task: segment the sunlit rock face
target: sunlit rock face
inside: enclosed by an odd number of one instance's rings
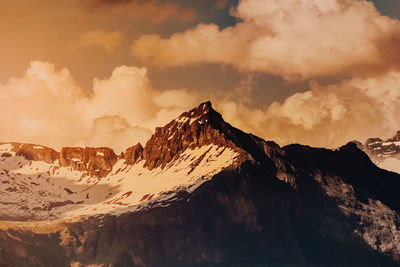
[[[105,177],[109,173],[112,171],[112,168],[117,161],[117,156],[112,149],[104,147],[100,148],[92,148],[88,147],[84,148],[76,147],[66,147],[62,149],[60,155],[60,166],[65,167],[71,167],[75,170],[82,171],[86,171],[89,176]]]
[[[141,160],[143,160],[143,148],[141,144],[139,142],[137,145],[127,148],[123,156],[124,159],[126,164],[132,165]]]
[[[53,163],[57,160],[59,159],[59,153],[53,149],[44,146],[32,144],[28,144],[20,143],[12,142],[14,143],[0,143],[0,146],[8,146],[10,151],[14,152],[18,156],[22,156],[27,159],[29,160],[38,161],[43,161],[47,163]]]
[[[45,152],[58,156],[53,159],[44,157],[36,158],[19,153],[11,144],[0,144],[0,230],[0,265],[11,266],[278,266],[400,266],[400,198],[398,192],[400,185],[400,175],[380,169],[370,159],[354,142],[334,150],[297,145],[280,147],[274,142],[266,141],[231,126],[206,102],[178,117],[165,126],[157,129],[145,146],[138,144],[128,148],[120,156],[106,148],[63,148],[61,152]]]
[[[170,162],[177,159],[181,152],[187,149],[194,149],[210,145],[212,145],[235,151],[243,157],[252,157],[249,153],[242,148],[251,144],[259,148],[251,148],[260,150],[259,154],[262,146],[253,141],[250,141],[251,137],[234,128],[223,120],[221,115],[213,109],[210,102],[205,102],[198,107],[184,113],[163,127],[156,128],[155,133],[146,144],[143,153],[145,161],[146,159],[145,167],[152,169],[159,167],[164,168]]]

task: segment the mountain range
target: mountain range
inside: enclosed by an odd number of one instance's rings
[[[282,147],[275,143],[244,132],[228,124],[209,102],[205,102],[156,130],[144,147],[140,144],[134,145],[118,156],[111,148],[65,147],[59,152],[41,145],[16,143],[0,143],[0,266],[400,266],[400,175],[377,167],[373,161],[386,157],[386,142],[392,142],[396,148],[398,140],[382,142],[383,150],[374,149],[377,141],[368,141],[366,147],[351,142],[335,150],[293,144]]]

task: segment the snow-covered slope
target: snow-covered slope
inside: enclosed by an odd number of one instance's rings
[[[198,114],[190,119],[187,112],[165,127],[168,131],[160,130],[153,136],[144,149],[138,150],[133,161],[128,159],[132,154],[126,153],[119,156],[109,164],[110,160],[104,152],[100,152],[90,148],[82,149],[73,148],[65,149],[59,154],[59,158],[47,161],[34,159],[37,152],[46,148],[35,145],[29,145],[30,154],[20,148],[26,144],[13,143],[0,145],[0,219],[5,220],[38,220],[71,219],[93,215],[106,214],[118,214],[129,211],[135,211],[156,206],[163,206],[177,198],[177,193],[183,190],[190,192],[219,172],[239,162],[242,158],[242,151],[227,142],[215,142],[216,132],[211,139],[204,138],[195,131],[195,136],[191,136],[191,130],[195,129],[195,124],[203,130],[206,124],[204,120],[199,120]],[[192,111],[192,115],[201,111],[201,115],[206,115],[204,105]],[[171,131],[171,124],[177,124],[180,130]],[[159,143],[161,147],[156,146],[158,140],[164,139],[168,140]],[[178,146],[172,153],[172,146]],[[211,127],[204,132],[209,133]],[[204,140],[199,142],[199,137]]]

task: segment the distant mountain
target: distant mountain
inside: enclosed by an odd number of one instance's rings
[[[335,150],[331,150],[298,145],[281,146],[243,132],[226,123],[220,114],[213,109],[209,101],[179,116],[162,128],[158,128],[144,147],[139,143],[118,156],[110,148],[64,148],[59,152],[47,147],[32,144],[4,143],[0,145],[0,260],[0,266],[400,266],[400,175],[380,169],[353,142]]]
[[[359,142],[357,142],[359,147],[369,155],[372,161],[380,167],[388,170],[400,173],[400,131],[398,131],[393,137],[386,140],[383,140],[379,138],[369,138],[364,145]]]

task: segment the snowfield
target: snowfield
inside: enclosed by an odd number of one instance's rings
[[[72,220],[87,216],[106,214],[118,214],[136,211],[150,207],[168,205],[168,201],[176,199],[176,193],[183,190],[191,192],[216,174],[234,164],[237,160],[239,153],[229,148],[209,145],[183,151],[176,160],[172,161],[163,168],[159,167],[151,171],[143,166],[145,161],[140,161],[133,165],[128,165],[121,159],[114,165],[112,171],[104,178],[89,176],[83,171],[77,171],[69,167],[60,167],[57,160],[53,165],[42,161],[32,161],[16,155],[10,144],[0,145],[0,220],[46,220],[65,219]]]

